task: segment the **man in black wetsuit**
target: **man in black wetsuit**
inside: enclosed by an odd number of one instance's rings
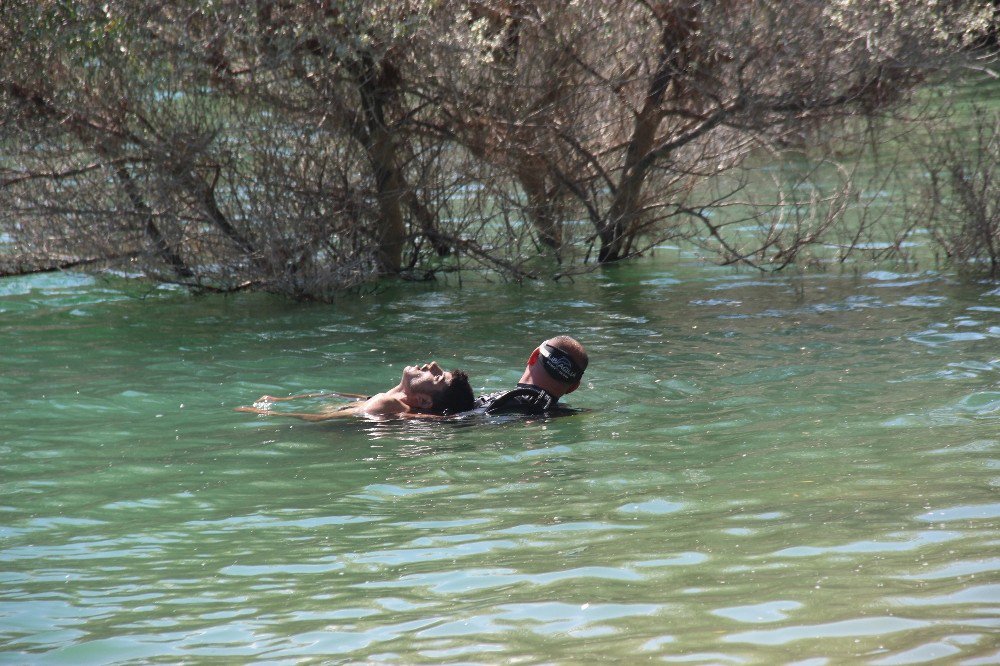
[[[482,396],[477,399],[476,407],[485,407],[486,413],[514,413],[539,414],[557,409],[558,400],[578,387],[588,364],[588,356],[582,345],[572,337],[561,335],[545,341],[532,352],[516,389]]]

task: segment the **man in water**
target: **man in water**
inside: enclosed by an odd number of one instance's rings
[[[350,416],[364,416],[414,418],[441,416],[469,410],[474,406],[473,392],[467,375],[461,371],[444,371],[435,361],[418,366],[405,366],[399,384],[386,391],[367,398],[352,394],[313,394],[283,398],[263,396],[251,407],[238,407],[236,411],[268,415],[291,416],[310,421],[319,421]],[[316,413],[282,412],[269,409],[270,403],[308,397],[320,397],[324,395],[338,395],[357,398],[355,402],[338,407],[327,407]]]
[[[486,407],[486,413],[517,413],[538,414],[555,409],[560,398],[578,388],[588,364],[588,356],[583,346],[572,337],[561,335],[545,341],[532,352],[516,389],[509,391],[482,396],[476,400],[476,407]]]

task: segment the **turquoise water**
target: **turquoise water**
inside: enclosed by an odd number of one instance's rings
[[[596,662],[881,664],[1000,663],[1000,287],[962,283],[945,274],[889,271],[771,277],[691,266],[664,256],[553,285],[403,286],[360,294],[331,305],[294,305],[264,296],[202,297],[68,274],[0,281],[0,396],[6,406],[0,428],[0,663],[589,663]],[[576,335],[590,350],[591,369],[568,403],[587,412],[557,419],[429,423],[353,421],[317,424],[232,412],[262,395],[320,391],[374,392],[394,384],[405,364],[432,359],[466,369],[480,392],[513,386],[534,343],[561,331]]]

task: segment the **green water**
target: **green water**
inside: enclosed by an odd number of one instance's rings
[[[0,663],[590,663],[597,662],[877,664],[1000,663],[1000,288],[995,284],[963,284],[944,274],[888,272],[768,277],[686,265],[664,256],[556,285],[403,286],[324,305],[292,305],[265,296],[201,297],[67,274],[0,281],[0,399]],[[262,395],[318,390],[373,392],[394,384],[404,364],[431,359],[468,371],[478,392],[512,386],[534,344],[563,331],[585,343],[592,359],[584,386],[567,401],[587,412],[553,420],[446,423],[348,422],[317,424],[232,412]]]

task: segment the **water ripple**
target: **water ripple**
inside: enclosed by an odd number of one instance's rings
[[[524,545],[511,540],[480,540],[431,548],[405,548],[385,550],[376,550],[366,553],[353,555],[349,559],[356,562],[366,564],[376,564],[388,566],[398,566],[432,561],[453,560],[466,557],[483,555],[499,550],[512,550]]]
[[[683,510],[686,505],[684,503],[667,501],[663,499],[654,499],[643,502],[627,504],[619,508],[618,511],[624,513],[663,514],[674,513]]]
[[[827,638],[852,638],[870,636],[881,636],[900,632],[926,628],[932,626],[932,622],[888,616],[881,616],[810,625],[799,625],[770,630],[756,630],[727,635],[721,640],[732,643],[748,643],[760,645],[784,645],[797,641]]]
[[[655,604],[586,603],[578,605],[559,602],[528,603],[500,605],[497,612],[478,615],[456,622],[445,624],[428,631],[419,632],[423,636],[467,635],[472,628],[472,633],[501,633],[506,631],[524,629],[540,635],[566,634],[572,636],[594,636],[616,631],[614,627],[600,624],[605,622],[640,616],[644,617],[658,612],[663,606]]]
[[[902,606],[939,606],[961,604],[974,604],[983,605],[985,609],[996,609],[996,604],[1000,603],[1000,584],[984,584],[986,585],[971,586],[952,592],[944,594],[915,597],[894,597],[891,601]],[[995,627],[1000,628],[1000,618],[996,618]]]
[[[916,574],[901,574],[894,577],[904,580],[931,580],[966,577],[981,573],[994,572],[1000,572],[1000,558],[987,558],[982,560],[977,560],[953,562],[934,569],[926,570]]]
[[[658,558],[647,560],[636,561],[632,566],[639,568],[654,568],[663,567],[692,566],[701,564],[707,562],[710,558],[708,554],[697,552],[686,552],[667,558]]]
[[[877,659],[871,662],[874,666],[893,666],[924,663],[938,662],[961,653],[965,647],[973,646],[981,640],[982,636],[973,634],[961,634],[948,637],[942,640],[929,642],[899,653]],[[974,659],[961,662],[966,666],[972,666],[976,664],[997,664],[997,661],[987,658],[981,661]]]
[[[1000,518],[1000,503],[992,503],[990,504],[966,505],[934,510],[916,517],[916,519],[925,522],[944,522],[974,520],[987,520]]]
[[[785,600],[779,600],[756,604],[717,609],[710,612],[715,615],[745,623],[769,623],[781,621],[787,619],[789,612],[802,608],[803,604],[795,601]]]
[[[328,305],[294,306],[251,295],[193,298],[171,293],[141,304],[86,278],[3,283],[16,293],[2,299],[8,344],[0,364],[0,397],[6,401],[0,464],[0,639],[3,663],[364,662],[626,663],[637,660],[694,663],[998,663],[998,457],[1000,292],[924,272],[763,276],[658,264],[659,268],[622,267],[556,285],[492,286],[462,290],[401,286]],[[543,336],[565,330],[578,335],[592,351],[592,370],[571,403],[592,411],[563,419],[448,423],[342,422],[327,425],[249,417],[230,411],[264,393],[381,389],[413,355],[433,354],[497,389],[518,381],[527,351]]]
[[[931,544],[939,544],[962,538],[962,533],[954,531],[924,531],[913,535],[902,534],[898,536],[910,537],[895,541],[875,541],[871,540],[857,541],[843,545],[822,547],[814,546],[796,546],[783,549],[774,553],[774,557],[811,557],[828,554],[902,552],[915,550]]]

